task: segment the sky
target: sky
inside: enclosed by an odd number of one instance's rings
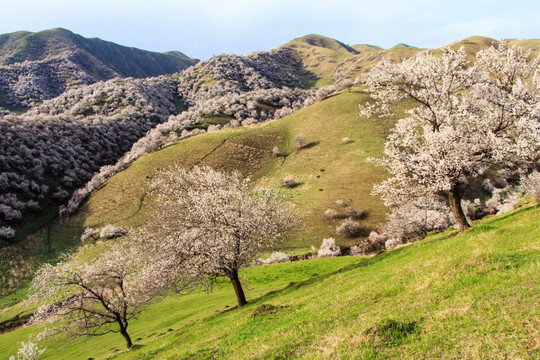
[[[123,45],[159,52],[178,50],[193,58],[204,59],[222,53],[248,54],[254,51],[272,49],[295,38],[309,34],[317,34],[334,38],[348,45],[371,44],[386,48],[402,43],[424,48],[435,48],[475,35],[486,36],[496,39],[513,38],[517,39],[540,38],[540,0],[445,0],[413,0],[409,1],[383,0],[189,0],[0,0],[1,17],[0,34],[23,30],[35,32],[58,27],[65,28],[85,37],[96,37]]]

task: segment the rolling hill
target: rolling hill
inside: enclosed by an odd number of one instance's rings
[[[151,179],[157,170],[178,162],[187,168],[196,165],[208,165],[214,168],[227,171],[238,170],[245,176],[250,176],[257,186],[279,188],[279,178],[291,176],[297,180],[299,186],[283,190],[297,206],[299,212],[306,221],[306,229],[291,242],[290,246],[307,249],[312,245],[319,245],[323,237],[334,236],[337,220],[325,218],[324,211],[329,208],[337,208],[336,200],[350,201],[355,206],[365,209],[370,214],[363,222],[368,233],[384,220],[385,210],[377,199],[370,195],[371,184],[384,177],[384,171],[365,161],[367,157],[380,155],[385,138],[393,123],[361,118],[357,113],[358,104],[366,100],[368,96],[357,90],[350,93],[341,93],[316,103],[285,118],[258,125],[232,129],[200,135],[169,146],[159,151],[144,156],[110,179],[104,187],[95,192],[77,213],[69,220],[86,227],[100,227],[110,223],[127,227],[136,227],[145,222],[147,212],[158,206],[145,196],[145,183],[133,179]],[[309,144],[306,149],[297,149],[293,143],[293,138],[300,133],[306,134]],[[276,145],[285,156],[275,158],[271,153]],[[344,137],[351,139],[348,143],[341,142]],[[346,238],[341,243],[352,244]]]
[[[357,50],[334,39],[318,35],[312,34],[306,36],[294,39],[276,49],[290,53],[299,61],[299,64],[291,64],[293,71],[303,82],[306,88],[314,87],[318,88],[333,83],[333,74],[336,67],[339,63],[359,53]]]
[[[0,107],[16,110],[29,106],[36,102],[55,97],[76,85],[86,85],[116,77],[128,77],[143,78],[176,73],[198,62],[177,51],[165,53],[156,53],[123,46],[96,38],[88,39],[64,29],[58,28],[35,33],[21,32],[0,35]]]
[[[242,275],[252,288],[247,293],[249,304],[241,309],[234,308],[234,295],[229,283],[216,285],[212,294],[201,291],[180,297],[172,296],[150,306],[129,328],[136,345],[131,351],[126,351],[120,335],[112,334],[73,341],[67,346],[64,338],[42,342],[40,346],[48,346],[43,359],[203,359],[220,358],[243,359],[329,359],[363,358],[368,359],[466,359],[507,358],[538,359],[540,342],[538,337],[540,289],[539,284],[540,208],[529,204],[510,213],[485,219],[463,234],[457,235],[455,230],[431,236],[417,243],[370,257],[342,257],[310,260],[243,269]],[[29,335],[38,331],[35,325],[0,335],[1,359],[7,359]]]
[[[459,237],[453,230],[429,238],[417,244],[369,258],[342,257],[243,270],[259,293],[251,293],[252,304],[245,309],[230,311],[228,286],[218,287],[212,296],[200,293],[155,304],[133,327],[139,347],[125,354],[112,336],[78,342],[72,347],[60,350],[58,343],[48,343],[60,358],[92,357],[97,358],[208,358],[212,357],[263,358],[319,358],[356,356],[366,358],[433,358],[531,357],[537,354],[538,284],[530,280],[538,277],[538,207],[532,206],[508,215],[488,219]],[[343,210],[337,200],[367,211],[367,217],[360,221],[365,237],[384,222],[386,210],[379,198],[370,195],[373,184],[385,178],[385,172],[366,160],[380,155],[394,120],[367,119],[358,115],[358,106],[369,99],[361,86],[335,93],[281,119],[255,125],[248,115],[231,127],[234,115],[224,113],[227,96],[217,100],[211,96],[224,93],[249,94],[249,105],[257,116],[276,113],[278,107],[253,97],[256,91],[282,89],[294,94],[297,85],[300,101],[308,92],[299,87],[311,88],[360,76],[384,57],[397,61],[422,51],[406,45],[384,50],[368,45],[349,46],[329,38],[309,34],[272,51],[247,57],[229,55],[217,56],[165,81],[173,83],[167,113],[179,118],[167,137],[184,131],[209,132],[177,142],[138,158],[97,188],[77,212],[60,220],[48,208],[41,223],[18,244],[8,248],[0,259],[5,295],[0,303],[0,322],[21,318],[31,310],[19,301],[25,296],[27,282],[39,264],[56,261],[61,251],[80,251],[90,257],[100,249],[100,245],[81,245],[80,236],[86,227],[99,228],[109,224],[135,228],[145,223],[149,214],[160,206],[145,188],[158,170],[177,163],[187,167],[205,164],[224,171],[236,170],[252,178],[254,187],[280,188],[299,213],[306,226],[284,247],[289,255],[305,254],[327,237],[336,237],[340,246],[351,246],[359,240],[336,236],[335,230],[341,219],[329,218],[324,214],[327,209]],[[34,329],[30,327],[0,336],[0,347],[13,354],[22,340]],[[465,47],[472,60],[475,52],[490,45],[493,39],[472,37],[450,45]],[[106,101],[96,91],[89,107],[76,106],[82,111],[102,112]],[[309,145],[299,150],[292,141],[297,134],[305,134]],[[298,186],[281,189],[280,179],[294,176]],[[539,40],[510,41],[538,51]],[[182,112],[198,118],[186,127],[174,127],[184,123]],[[17,33],[11,42],[24,38],[28,33]],[[271,150],[277,146],[282,156],[274,157]],[[197,101],[214,110],[206,113]],[[527,301],[522,304],[520,294],[526,294]]]
[[[337,65],[333,74],[334,81],[338,82],[346,79],[353,80],[360,77],[368,71],[371,67],[384,59],[395,61],[400,61],[405,58],[409,58],[426,49],[417,48],[406,44],[398,44],[390,49],[383,49],[370,45],[356,45],[352,46],[360,53],[346,58]],[[491,38],[479,36],[472,36],[447,45],[454,49],[458,49],[463,46],[468,56],[469,61],[474,61],[475,55],[479,50],[488,48],[493,45],[497,46],[499,41]],[[508,45],[522,47],[526,50],[531,50],[531,56],[537,56],[540,52],[540,39],[531,39],[523,40],[507,39]],[[432,49],[435,53],[440,51],[441,47],[437,49]]]

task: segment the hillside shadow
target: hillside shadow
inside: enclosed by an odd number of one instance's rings
[[[361,259],[358,263],[348,265],[334,271],[321,275],[312,276],[308,279],[296,282],[292,282],[283,288],[278,290],[271,291],[254,299],[250,300],[248,304],[252,305],[261,302],[265,302],[273,299],[291,291],[294,291],[303,287],[308,286],[327,279],[335,275],[345,273],[372,265],[398,255],[409,250],[405,247],[388,252],[384,251],[370,258]],[[307,262],[311,260],[303,260]]]
[[[330,94],[325,97],[319,100],[322,101],[320,102],[325,101],[338,95],[339,95],[339,92],[335,92],[335,93]]]
[[[289,65],[294,75],[296,75],[300,80],[304,89],[309,89],[314,87],[319,79],[319,77],[314,73],[306,69],[304,66],[302,59],[299,56],[294,62]],[[291,49],[293,53],[295,51]]]

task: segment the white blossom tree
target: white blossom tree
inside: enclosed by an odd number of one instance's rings
[[[385,144],[385,158],[374,160],[389,171],[391,177],[374,187],[374,193],[380,194],[387,206],[394,207],[409,203],[416,198],[429,197],[439,194],[444,196],[461,231],[470,226],[464,214],[461,203],[463,190],[470,178],[484,174],[492,165],[507,166],[526,162],[529,166],[538,152],[525,154],[522,148],[538,149],[538,115],[526,115],[527,111],[518,111],[517,103],[525,107],[518,97],[523,96],[523,88],[534,89],[538,76],[515,71],[515,84],[522,85],[517,89],[505,90],[506,82],[494,80],[499,76],[504,78],[496,61],[515,63],[510,51],[492,49],[479,53],[479,63],[471,66],[467,64],[464,49],[456,50],[445,48],[440,56],[436,56],[427,50],[398,64],[384,61],[373,68],[366,80],[372,97],[378,102],[362,107],[362,114],[367,115],[378,113],[383,117],[390,115],[391,105],[406,99],[414,104],[407,118],[399,120]],[[527,94],[532,98],[528,110],[538,106],[538,94],[532,94],[530,90]],[[508,101],[495,93],[506,92]],[[527,126],[532,128],[534,135],[528,135]],[[524,55],[518,60],[530,64]]]
[[[145,276],[144,267],[147,263],[141,253],[141,248],[131,241],[131,245],[118,243],[88,263],[81,264],[73,255],[66,255],[65,259],[54,266],[48,264],[39,269],[32,283],[30,300],[36,302],[40,306],[31,319],[32,323],[51,321],[52,325],[52,335],[61,332],[69,336],[99,335],[118,331],[125,339],[127,347],[131,348],[133,344],[127,329],[131,319],[135,318],[149,301],[161,293],[156,290],[158,286],[153,277]]]
[[[229,174],[216,171],[208,167],[197,167],[189,170],[176,166],[162,172],[152,184],[152,191],[156,193],[159,201],[159,211],[156,211],[147,229],[159,242],[162,249],[159,258],[163,264],[155,268],[170,269],[164,273],[171,274],[170,281],[174,280],[176,275],[175,271],[194,277],[202,277],[211,282],[218,276],[225,276],[229,278],[234,288],[239,308],[247,303],[238,273],[239,269],[250,264],[262,251],[270,249],[285,241],[289,232],[296,226],[297,221],[291,209],[287,206],[277,193],[269,190],[251,191],[249,179],[244,179],[236,172]]]
[[[21,346],[18,350],[16,356],[10,356],[9,360],[36,360],[46,351],[47,347],[42,348],[40,349],[38,345],[29,340],[27,343],[21,341]]]
[[[526,52],[520,47],[509,47],[502,41],[498,47],[494,47],[478,52],[476,66],[483,79],[473,88],[473,95],[483,109],[483,114],[493,129],[490,141],[495,149],[494,156],[507,167],[517,169],[524,173],[529,173],[539,165],[540,157],[540,72],[539,67],[540,57],[532,58],[530,50]]]

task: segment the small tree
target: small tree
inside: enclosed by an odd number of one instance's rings
[[[349,207],[346,207],[344,212],[345,216],[354,220],[358,220],[363,218],[366,217],[367,214],[364,210],[360,209],[356,209],[351,206],[347,206]]]
[[[21,346],[18,350],[16,356],[10,356],[9,360],[36,360],[46,351],[47,347],[40,349],[39,346],[31,341],[26,342],[21,342]]]
[[[324,257],[333,257],[341,255],[341,251],[340,247],[335,244],[335,239],[333,238],[325,238],[327,239],[323,239],[321,246],[317,253],[317,257],[321,258]]]
[[[269,258],[262,260],[264,259],[259,259],[259,262],[264,265],[275,264],[279,263],[290,262],[291,261],[289,257],[283,252],[278,252],[272,252],[269,257]]]
[[[338,215],[337,211],[334,209],[328,209],[324,212],[325,216],[326,216],[330,218],[336,218]]]
[[[15,235],[15,230],[10,227],[0,227],[0,239],[12,239]]]
[[[243,179],[238,172],[228,174],[219,172],[207,167],[197,167],[187,170],[177,166],[163,172],[152,184],[152,189],[158,196],[160,208],[153,216],[149,228],[156,238],[160,238],[163,245],[168,249],[159,256],[174,267],[177,258],[188,259],[181,267],[192,276],[200,276],[211,282],[218,276],[225,276],[229,278],[234,288],[239,308],[247,303],[238,272],[241,267],[249,265],[262,251],[270,249],[287,240],[287,235],[297,224],[296,218],[277,193],[268,190],[249,191],[249,179]]]
[[[295,144],[297,148],[301,149],[305,147],[307,144],[307,139],[305,135],[303,134],[299,134],[295,136],[294,141]]]
[[[348,218],[349,219],[346,219],[336,227],[336,233],[341,236],[352,238],[357,237],[362,233],[362,229],[360,225],[352,219]]]
[[[58,325],[56,330],[71,336],[99,335],[111,332],[120,332],[125,339],[127,347],[131,348],[133,344],[130,336],[127,332],[129,321],[141,311],[143,306],[156,294],[155,287],[147,286],[152,280],[146,281],[139,276],[143,265],[142,258],[134,253],[134,247],[116,244],[112,249],[103,253],[89,263],[81,264],[71,255],[67,256],[65,260],[53,266],[48,264],[39,269],[32,283],[30,299],[41,305],[30,321],[37,322],[49,319]]]
[[[293,188],[297,186],[298,184],[295,178],[290,176],[288,177],[280,178],[279,181],[280,185],[287,188]]]
[[[522,188],[526,194],[531,195],[535,198],[536,201],[540,201],[540,172],[534,171],[529,176],[524,178],[521,182]]]
[[[102,239],[108,239],[121,237],[126,235],[127,234],[127,230],[120,227],[119,227],[109,224],[102,228],[99,233],[99,237]]]

